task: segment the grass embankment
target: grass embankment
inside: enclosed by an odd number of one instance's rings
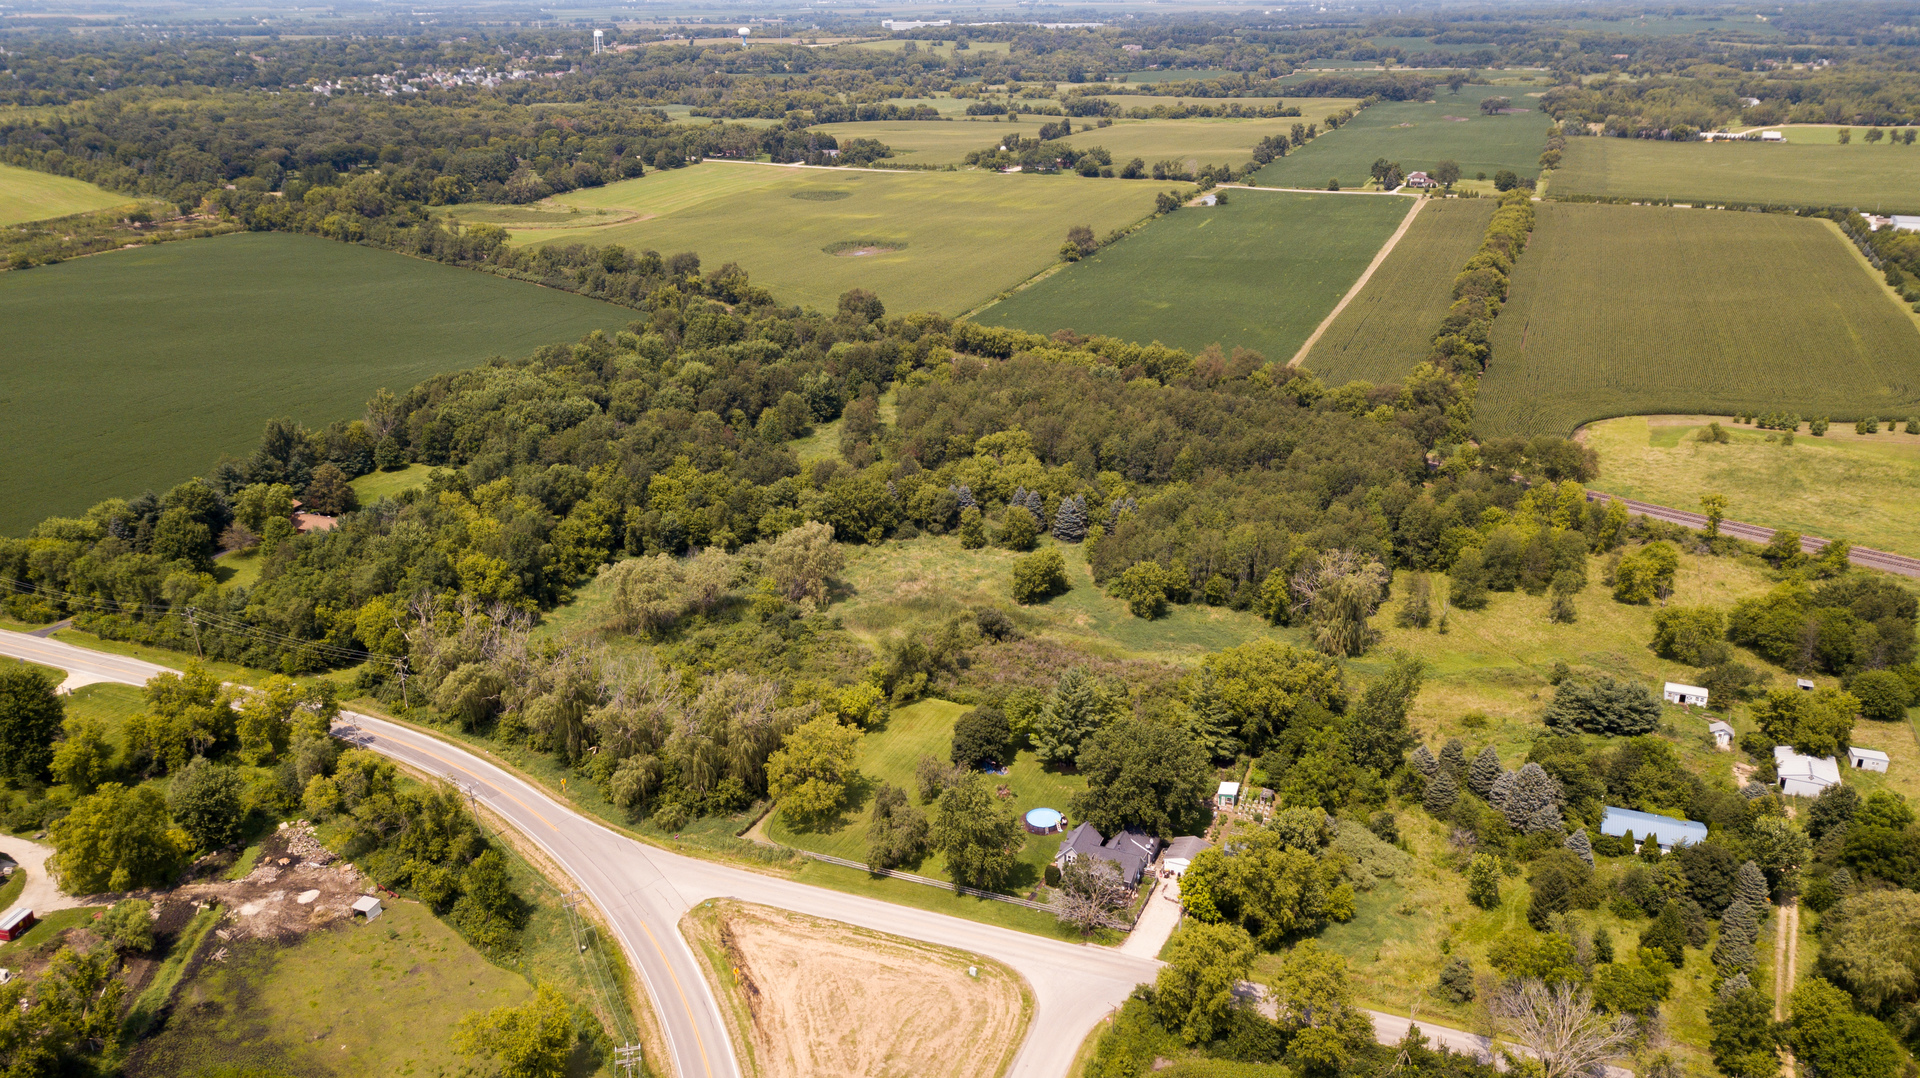
[[[1412,206],[1403,198],[1230,190],[1228,205],[1185,209],[1159,219],[1126,238],[978,313],[976,321],[1045,333],[1063,328],[1139,341],[1155,340],[1194,351],[1216,342],[1224,348],[1246,347],[1282,361],[1289,359],[1357,279]]]
[[[412,464],[397,470],[384,472],[376,471],[352,480],[350,484],[362,506],[370,506],[384,498],[393,497],[407,490],[423,486],[434,469],[432,465]]]
[[[16,867],[4,884],[0,884],[0,913],[11,910],[15,902],[23,891],[29,874],[24,868]]]
[[[1838,230],[1828,222],[1781,215],[1607,205],[1543,203],[1529,247],[1516,264],[1508,302],[1494,326],[1491,363],[1477,401],[1479,435],[1567,433],[1582,423],[1624,415],[1787,411],[1844,418],[1907,415],[1920,410],[1920,329],[1890,298]]]
[[[0,226],[48,219],[124,205],[136,201],[129,196],[110,192],[84,181],[8,165],[0,165]]]
[[[737,1048],[759,1078],[805,1078],[818,1074],[905,1074],[961,1078],[997,1078],[1011,1062],[1033,1013],[1032,998],[1021,977],[1008,967],[980,956],[777,909],[722,900],[697,906],[682,919],[681,932],[694,942],[719,997]]]
[[[1730,517],[1746,522],[1839,539],[1887,551],[1920,557],[1920,521],[1911,511],[1915,491],[1920,489],[1920,438],[1897,428],[1870,435],[1857,435],[1851,425],[1836,424],[1818,439],[1802,431],[1791,445],[1782,445],[1777,433],[1737,424],[1730,416],[1663,415],[1625,417],[1586,426],[1584,440],[1600,454],[1601,474],[1590,486],[1622,496],[1695,512],[1704,494],[1723,493],[1731,500]],[[1700,443],[1695,436],[1711,422],[1718,422],[1731,438],[1727,444]]]
[[[891,311],[935,310],[960,314],[1054,263],[1069,226],[1087,224],[1099,235],[1132,225],[1153,212],[1154,186],[1065,176],[1042,179],[980,172],[896,172],[854,169],[825,170],[717,161],[558,196],[555,204],[632,211],[633,221],[599,228],[511,229],[516,243],[616,244],[663,252],[696,251],[709,269],[734,260],[782,301],[832,310],[843,292],[856,287],[875,291]],[[891,249],[865,255],[829,253],[828,248],[851,242]]]
[[[1920,147],[1864,143],[1864,125],[1854,131],[1852,144],[1841,145],[1834,134],[1814,134],[1790,127],[1786,144],[1747,142],[1688,142],[1592,137],[1568,138],[1561,168],[1554,172],[1551,187],[1554,194],[1720,203],[1729,202],[1846,207],[1885,213],[1920,213],[1920,188],[1911,179],[1920,162]],[[1794,260],[1777,258],[1761,264],[1795,268],[1794,280],[1809,277]]]
[[[1452,302],[1453,278],[1479,247],[1497,203],[1491,199],[1447,199],[1430,201],[1360,292],[1326,330],[1302,363],[1332,385],[1358,379],[1380,384],[1400,381],[1431,353],[1431,339]]]
[[[438,372],[471,366],[493,354],[521,356],[535,347],[626,324],[637,312],[570,294],[366,248],[301,235],[255,233],[153,246],[0,276],[0,377],[10,389],[0,415],[7,433],[6,468],[0,472],[0,534],[19,534],[48,515],[76,515],[99,499],[170,487],[226,455],[250,453],[267,418],[290,415],[310,425],[360,416],[368,397],[381,386],[403,388]]]
[[[131,1006],[122,1022],[121,1033],[122,1043],[130,1046],[144,1036],[166,1008],[182,978],[188,964],[207,936],[222,920],[225,912],[216,906],[199,911],[178,933],[153,977]]]
[[[1442,160],[1454,160],[1468,178],[1505,169],[1522,176],[1535,176],[1551,119],[1538,111],[1485,116],[1478,107],[1486,97],[1510,97],[1515,108],[1533,109],[1535,101],[1509,87],[1466,85],[1456,94],[1441,88],[1432,102],[1383,102],[1365,109],[1344,127],[1327,132],[1263,168],[1251,182],[1265,186],[1324,188],[1334,178],[1344,187],[1357,187],[1369,182],[1371,165],[1380,158],[1399,163],[1404,171],[1432,170]],[[1310,105],[1308,99],[1294,99],[1316,123],[1326,111]]]

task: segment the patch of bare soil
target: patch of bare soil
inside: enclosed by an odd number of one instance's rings
[[[270,939],[285,943],[311,930],[353,918],[352,902],[376,889],[368,878],[320,844],[305,823],[285,824],[262,845],[262,854],[249,874],[238,880],[216,880],[186,884],[169,893],[169,907],[176,904],[197,908],[217,904],[229,910],[229,917],[216,932],[222,943],[248,939]]]
[[[817,1078],[833,1074],[869,1078],[993,1078],[1005,1068],[1024,1035],[1031,1009],[1024,983],[1010,969],[979,957],[786,911],[734,903],[721,903],[709,929],[733,966],[735,992],[744,997],[751,1019],[750,1038],[759,1078]]]
[[[894,252],[898,248],[874,245],[847,249],[833,252],[836,257],[861,257]]]

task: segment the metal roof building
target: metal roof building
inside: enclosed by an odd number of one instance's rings
[[[1631,833],[1638,840],[1643,841],[1648,834],[1654,835],[1662,851],[1669,851],[1677,846],[1699,844],[1708,838],[1708,828],[1704,823],[1607,805],[1600,827],[1602,835],[1617,837]]]

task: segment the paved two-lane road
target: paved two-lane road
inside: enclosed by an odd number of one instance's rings
[[[717,1002],[677,924],[687,909],[710,898],[728,897],[787,909],[983,955],[1018,970],[1032,988],[1035,1008],[1028,1035],[1009,1073],[1016,1078],[1060,1078],[1088,1032],[1140,983],[1155,978],[1157,962],[1104,948],[1076,945],[783,879],[642,845],[574,811],[485,757],[402,725],[344,711],[334,732],[424,772],[452,779],[543,849],[597,904],[641,975],[664,1030],[678,1078],[741,1078],[742,1070],[733,1053]],[[18,633],[0,631],[0,653],[68,671],[71,683],[112,682],[138,685],[169,668]]]

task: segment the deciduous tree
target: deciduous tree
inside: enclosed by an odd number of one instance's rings
[[[838,811],[853,775],[857,749],[862,736],[860,729],[840,723],[838,716],[826,714],[801,725],[785,737],[780,748],[767,756],[766,771],[769,795],[779,803],[782,814],[797,823],[815,823]]]
[[[54,756],[54,743],[61,730],[64,713],[63,703],[55,692],[56,682],[37,668],[22,667],[0,671],[0,777],[17,781],[33,781],[45,779]]]
[[[564,1078],[575,1039],[569,1005],[559,991],[546,982],[539,983],[534,999],[521,1006],[502,1006],[483,1013],[473,1012],[462,1018],[454,1036],[454,1047],[463,1054],[491,1058],[505,1078]]]
[[[931,834],[931,846],[943,853],[954,884],[992,890],[1003,886],[1011,873],[1016,853],[1023,842],[1023,832],[1010,804],[996,798],[981,775],[971,773],[947,788],[940,796]]]
[[[130,789],[112,782],[102,785],[96,793],[77,802],[71,812],[52,826],[51,837],[57,853],[47,862],[66,892],[73,894],[119,891],[168,882],[194,843],[184,830],[170,826],[164,799],[151,784]]]
[[[1164,1024],[1189,1044],[1206,1044],[1224,1027],[1229,1013],[1236,1005],[1234,989],[1250,973],[1256,952],[1252,939],[1237,925],[1190,922],[1178,929],[1161,955],[1166,963],[1155,981],[1155,1009]]]
[[[1159,836],[1170,836],[1195,823],[1214,776],[1205,751],[1181,729],[1164,723],[1128,717],[1105,726],[1088,739],[1077,759],[1079,771],[1086,777],[1087,786],[1073,801],[1074,814],[1107,835],[1134,827]]]

